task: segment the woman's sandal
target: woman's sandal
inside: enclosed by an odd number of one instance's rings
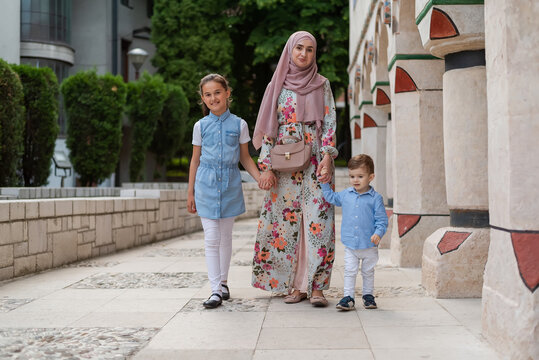
[[[288,304],[291,304],[298,303],[302,301],[307,298],[307,294],[305,293],[301,293],[301,292],[295,295],[291,294],[290,294],[284,297],[284,302]]]
[[[329,304],[328,303],[327,299],[323,296],[311,296],[310,301],[311,304],[316,307],[325,307]]]

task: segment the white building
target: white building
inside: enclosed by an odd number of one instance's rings
[[[149,52],[149,58],[143,65],[140,71],[156,72],[149,60],[155,53],[155,47],[149,40],[153,7],[153,0],[20,0],[0,0],[1,9],[0,20],[0,57],[9,63],[33,65],[39,67],[47,66],[52,68],[56,74],[59,82],[78,71],[94,69],[100,74],[108,73],[121,74],[126,82],[135,80],[135,71],[127,56],[128,51],[135,48],[141,48]],[[55,150],[68,153],[65,143],[66,123],[63,113],[59,118],[60,131]],[[123,166],[116,171],[124,181],[128,181],[127,161],[119,161]],[[54,176],[54,163],[52,169],[48,187],[60,187],[60,177]],[[100,186],[113,186],[118,183],[114,174]],[[76,186],[73,174],[64,181],[65,186]],[[122,148],[121,159],[128,159],[128,149]],[[129,128],[124,126],[124,135],[128,135]]]

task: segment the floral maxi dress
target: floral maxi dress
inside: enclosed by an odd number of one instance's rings
[[[297,265],[299,243],[303,232],[306,258],[308,295],[314,290],[326,290],[329,286],[335,251],[335,235],[334,208],[323,197],[321,187],[316,175],[317,166],[326,153],[336,158],[335,137],[336,117],[334,101],[329,82],[325,81],[324,90],[325,112],[320,136],[322,141],[316,141],[317,131],[315,123],[302,123],[296,121],[296,92],[283,88],[278,99],[277,110],[279,128],[277,142],[285,136],[295,136],[312,144],[311,164],[306,170],[292,173],[275,172],[278,183],[266,193],[259,221],[254,253],[252,285],[260,289],[277,292],[289,292],[293,286]],[[271,170],[270,150],[273,146],[275,139],[264,137],[258,164],[261,171]]]

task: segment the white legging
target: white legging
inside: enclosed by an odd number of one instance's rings
[[[212,293],[217,293],[222,296],[221,282],[227,281],[232,252],[232,231],[235,217],[219,219],[211,219],[200,217],[204,231],[205,243],[205,255],[208,272],[208,276],[210,283]]]

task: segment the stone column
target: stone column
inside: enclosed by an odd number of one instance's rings
[[[365,105],[362,109],[361,121],[362,125],[362,152],[372,157],[375,167],[375,178],[371,184],[379,194],[380,193],[387,200],[386,183],[385,179],[386,173],[386,169],[385,165],[386,157],[386,122],[387,116],[386,112],[377,108],[372,105]]]
[[[538,323],[539,299],[539,200],[539,124],[538,120],[539,106],[537,99],[539,92],[539,48],[536,43],[539,32],[539,3],[522,0],[485,1],[485,33],[487,78],[489,195],[491,238],[483,285],[482,312],[483,334],[493,346],[508,359],[539,359]]]
[[[391,113],[394,130],[393,146],[394,186],[394,223],[391,240],[391,261],[399,266],[410,267],[420,267],[424,241],[434,230],[449,225],[449,216],[446,199],[444,169],[442,125],[442,78],[444,62],[427,54],[407,54],[401,56],[397,55],[391,65],[390,76],[392,109]]]
[[[422,264],[422,284],[431,295],[442,298],[457,297],[481,297],[483,274],[489,246],[489,229],[487,163],[487,124],[486,81],[484,47],[484,25],[483,5],[448,5],[438,4],[434,6],[426,0],[416,0],[416,11],[419,30],[424,47],[434,55],[445,59],[445,72],[443,78],[443,127],[446,191],[450,215],[450,227],[440,228],[428,237],[424,244]]]
[[[393,215],[393,157],[392,159],[393,147],[392,140],[394,135],[393,134],[393,123],[391,120],[391,113],[387,113],[386,132],[386,189],[387,195],[386,212],[388,216],[388,225],[386,233],[382,238],[378,248],[390,248],[391,239],[391,235],[393,231],[394,216]]]

